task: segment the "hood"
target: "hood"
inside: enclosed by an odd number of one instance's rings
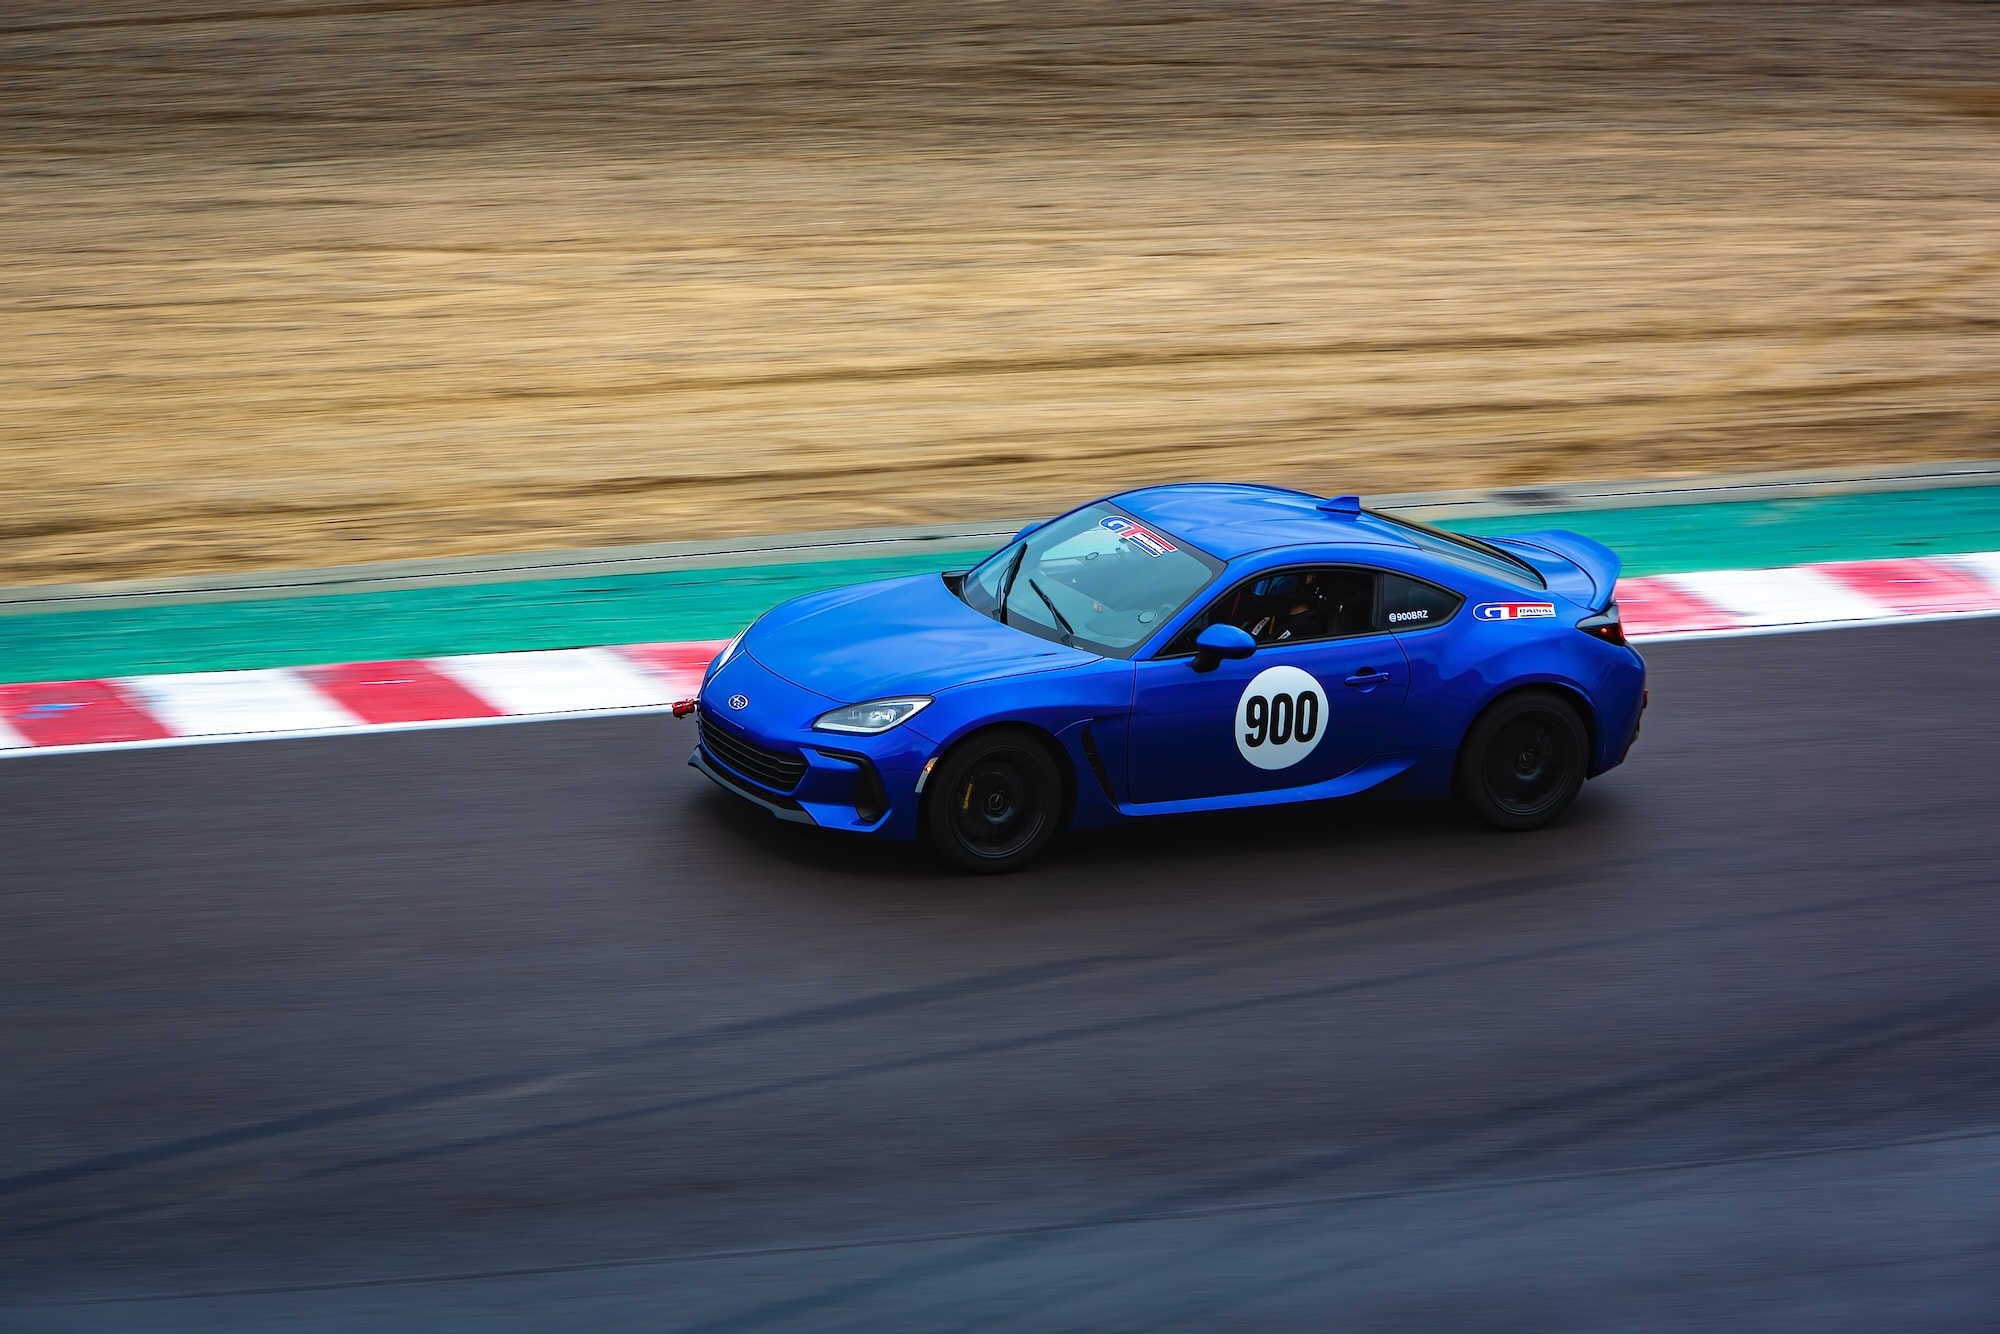
[[[1534,565],[1548,581],[1550,589],[1592,610],[1601,610],[1610,602],[1621,567],[1620,559],[1610,548],[1581,534],[1564,530],[1550,530],[1505,537],[1481,537],[1486,541],[1505,548]]]
[[[844,704],[892,696],[932,694],[949,687],[1005,675],[1044,671],[1094,661],[1096,656],[998,623],[963,603],[935,573],[859,585],[796,599],[773,610],[751,628],[742,649],[778,677]]]

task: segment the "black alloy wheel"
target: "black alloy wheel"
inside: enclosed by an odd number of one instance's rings
[[[1583,784],[1587,762],[1587,731],[1575,707],[1562,697],[1549,691],[1526,691],[1501,699],[1479,718],[1467,736],[1458,761],[1459,796],[1473,812],[1498,829],[1518,831],[1539,828],[1563,814],[1574,801]]]
[[[930,841],[939,853],[959,867],[979,874],[1011,871],[1036,857],[1057,833],[1063,810],[1063,787],[1060,773],[1047,748],[1030,734],[1016,729],[998,729],[969,738],[944,758],[933,775],[926,794],[926,823]]]

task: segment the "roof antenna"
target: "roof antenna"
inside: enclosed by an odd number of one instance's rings
[[[1348,520],[1357,519],[1361,512],[1360,498],[1356,495],[1344,495],[1323,500],[1317,505],[1317,509],[1336,518]]]

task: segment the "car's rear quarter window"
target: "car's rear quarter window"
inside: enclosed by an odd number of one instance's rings
[[[1431,583],[1401,574],[1385,573],[1382,577],[1382,587],[1377,623],[1379,628],[1389,630],[1413,630],[1444,623],[1453,616],[1465,600],[1459,594]]]

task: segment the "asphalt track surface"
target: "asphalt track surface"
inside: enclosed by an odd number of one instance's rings
[[[941,874],[919,854],[777,825],[682,767],[690,725],[652,717],[26,759],[0,764],[0,1328],[54,1330],[1970,1329],[2000,1316],[2000,695],[2000,619],[1653,646],[1653,709],[1631,763],[1590,787],[1566,826],[1529,837],[1487,834],[1439,808],[1366,805],[1178,822],[1073,839],[1039,869],[995,882]]]

